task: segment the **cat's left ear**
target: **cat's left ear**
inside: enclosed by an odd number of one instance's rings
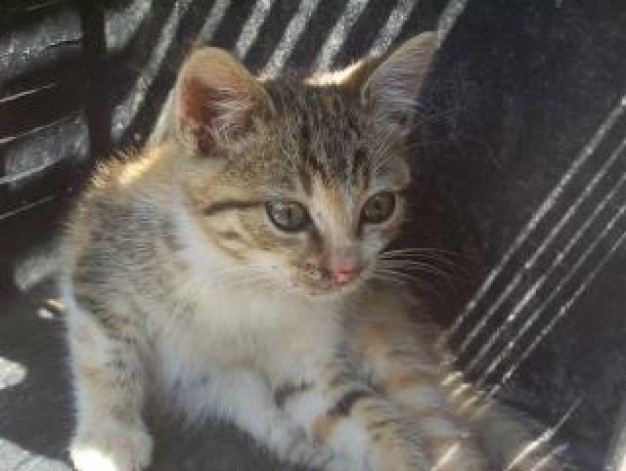
[[[384,121],[401,135],[408,133],[415,110],[417,96],[428,73],[437,45],[436,32],[424,32],[408,40],[378,64],[374,64],[373,71],[368,71],[368,76],[361,88],[361,98],[367,108],[376,114],[376,118]]]
[[[255,120],[262,119],[271,113],[272,108],[270,100],[263,87],[238,60],[222,49],[211,47],[204,47],[194,51],[185,62],[180,72],[175,90],[174,107],[175,123],[179,140],[190,147],[195,155],[212,156],[219,144],[226,141],[230,145],[245,137],[253,130]]]

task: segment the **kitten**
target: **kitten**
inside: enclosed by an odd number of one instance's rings
[[[210,416],[232,421],[285,460],[329,470],[397,471],[477,471],[487,469],[489,437],[503,462],[531,435],[495,404],[477,420],[463,420],[440,384],[445,371],[434,343],[438,336],[423,306],[386,275],[394,254],[383,251],[399,232],[405,213],[404,195],[410,180],[404,141],[411,123],[413,101],[425,76],[434,51],[434,35],[427,32],[408,41],[387,58],[361,62],[338,74],[298,81],[285,78],[257,80],[227,52],[213,48],[196,49],[182,67],[173,96],[173,109],[161,141],[126,163],[112,162],[102,167],[74,213],[67,237],[63,283],[76,401],[77,425],[70,452],[75,467],[82,471],[139,471],[150,463],[153,442],[141,415],[147,400],[159,395],[192,420]]]

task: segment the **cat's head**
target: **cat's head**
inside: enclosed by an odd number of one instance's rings
[[[378,254],[396,237],[404,217],[405,193],[410,179],[404,142],[411,125],[414,103],[434,52],[434,34],[426,33],[409,40],[386,58],[364,61],[335,74],[299,80],[285,78],[257,80],[236,60],[222,49],[202,48],[193,52],[181,70],[175,93],[175,134],[186,154],[184,180],[188,200],[208,242],[228,256],[242,269],[236,277],[270,283],[310,295],[336,295],[357,286],[365,279],[375,274]]]

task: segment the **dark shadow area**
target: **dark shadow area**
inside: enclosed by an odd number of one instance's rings
[[[561,4],[472,2],[447,38],[420,104],[426,119],[416,130],[416,186],[419,190],[420,220],[411,234],[432,230],[436,244],[474,257],[485,270],[466,295],[474,294],[543,205],[550,208],[501,270],[477,304],[472,307],[453,340],[461,352],[459,364],[486,387],[497,386],[501,395],[554,425],[574,402],[582,401],[564,427],[577,445],[570,449],[588,469],[600,469],[624,390],[624,376],[600,373],[598,366],[613,354],[615,364],[623,364],[623,350],[608,339],[625,326],[610,300],[621,296],[617,291],[601,296],[597,290],[608,289],[607,278],[622,279],[617,270],[624,251],[618,249],[606,269],[580,293],[571,309],[568,304],[597,264],[608,252],[626,228],[622,219],[616,219],[614,228],[603,237],[602,233],[621,208],[626,194],[617,187],[625,171],[624,155],[619,154],[609,166],[609,160],[626,134],[626,119],[620,117],[594,149],[593,156],[580,165],[552,202],[549,197],[611,111],[618,105],[625,90],[626,68],[615,52],[626,46],[624,11],[604,3],[603,9],[565,1]],[[525,353],[561,311],[564,319],[534,348]],[[520,359],[522,364],[499,386],[505,376]],[[600,339],[608,340],[604,347],[588,348]],[[463,312],[467,298],[453,312]]]
[[[82,104],[81,93],[76,93],[81,87],[82,82],[79,77],[74,76],[65,81],[57,81],[49,87],[43,88],[18,100],[5,101],[0,109],[0,142],[29,131],[34,128],[47,125],[56,121],[63,117],[76,112],[80,109]],[[37,113],[31,113],[32,109],[37,109]],[[24,116],[29,116],[25,121]]]

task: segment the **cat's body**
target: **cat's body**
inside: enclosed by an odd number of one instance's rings
[[[375,69],[369,64],[352,70],[348,81],[323,85],[277,80],[259,83],[222,50],[196,50],[183,69],[177,86],[176,107],[169,136],[128,163],[113,163],[102,169],[74,214],[68,238],[63,290],[68,310],[69,337],[76,388],[78,423],[70,454],[80,471],[137,471],[149,465],[152,442],[141,416],[145,403],[156,395],[194,421],[208,415],[230,420],[276,452],[281,458],[330,470],[392,471],[479,471],[487,469],[486,456],[478,447],[481,436],[458,415],[440,384],[446,371],[434,346],[437,336],[427,311],[392,279],[393,256],[382,251],[398,232],[403,218],[403,192],[410,181],[403,145],[412,100],[419,87],[432,53],[432,37],[423,35],[412,40]],[[516,437],[503,438],[501,456],[505,461],[529,434],[499,414],[494,423]]]

